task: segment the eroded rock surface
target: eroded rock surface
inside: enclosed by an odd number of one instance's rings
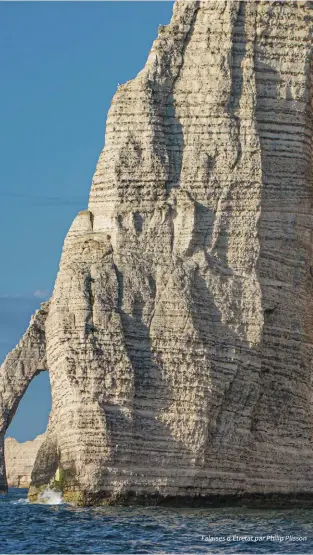
[[[92,182],[88,211],[78,214],[65,241],[61,262],[45,326],[47,363],[51,378],[53,406],[47,433],[36,460],[30,494],[33,499],[59,467],[65,499],[89,504],[104,498],[113,501],[143,497],[190,499],[225,495],[260,494],[309,494],[313,493],[312,396],[313,285],[312,256],[312,36],[313,10],[311,2],[177,1],[170,25],[160,28],[145,66],[135,79],[119,87],[108,114],[105,145]]]
[[[46,358],[45,321],[47,316],[49,303],[42,303],[41,307],[32,317],[28,329],[19,343],[8,355],[1,366],[0,371],[0,490],[6,490],[6,479],[4,453],[4,439],[5,433],[17,409],[19,403],[32,379],[40,372],[47,369]]]
[[[40,447],[44,439],[44,434],[38,436],[33,440],[20,443],[14,437],[7,437],[5,440],[5,460],[6,474],[8,487],[23,488],[28,488],[31,481],[31,475],[39,447]]]

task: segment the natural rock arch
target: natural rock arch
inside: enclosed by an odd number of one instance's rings
[[[48,312],[48,307],[49,303],[43,303],[40,308],[32,317],[28,328],[18,345],[9,353],[0,368],[0,491],[6,491],[7,489],[4,454],[4,439],[6,431],[12,420],[16,412],[20,401],[33,378],[41,372],[47,370],[46,357],[45,323]]]
[[[34,501],[59,470],[64,500],[83,504],[141,499],[211,502],[212,497],[246,495],[296,497],[313,493],[313,416],[312,393],[313,314],[312,253],[312,150],[313,116],[311,66],[313,38],[313,11],[310,2],[178,1],[175,5],[173,18],[166,28],[161,27],[144,69],[132,80],[119,87],[108,114],[106,142],[93,179],[88,209],[77,216],[66,238],[46,324],[47,307],[36,315],[18,348],[8,356],[0,372],[2,434],[8,424],[30,380],[47,364],[50,372],[53,404],[47,432],[34,466],[29,497]]]

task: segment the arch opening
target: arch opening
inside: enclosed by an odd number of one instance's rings
[[[31,481],[31,475],[35,462],[38,451],[44,440],[51,408],[51,390],[48,372],[42,371],[35,376],[30,383],[20,401],[16,411],[6,432],[4,444],[4,455],[6,480],[8,487],[21,488],[28,488]]]
[[[5,438],[9,437],[13,437],[20,443],[33,440],[39,435],[43,434],[46,430],[51,409],[51,388],[48,371],[41,371],[33,378],[21,399],[14,415],[6,431]]]
[[[5,456],[4,450],[5,446],[4,438],[18,408],[20,403],[33,379],[47,369],[46,358],[45,324],[48,313],[48,309],[49,303],[43,303],[40,308],[32,317],[28,329],[17,346],[7,356],[0,368],[0,491],[7,491]],[[26,398],[26,404],[28,396],[32,394],[32,388],[38,384],[34,382],[33,386],[30,390]]]

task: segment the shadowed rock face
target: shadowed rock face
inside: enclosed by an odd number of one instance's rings
[[[101,153],[92,184],[88,211],[78,214],[65,241],[60,267],[45,323],[46,355],[51,381],[53,405],[46,437],[38,453],[32,476],[31,499],[61,470],[64,498],[79,503],[94,503],[103,498],[111,501],[147,497],[193,500],[223,495],[262,494],[313,494],[312,395],[313,286],[312,235],[312,38],[313,8],[311,2],[180,1],[176,3],[171,24],[160,28],[146,65],[135,79],[119,87],[108,114],[105,149]],[[6,380],[6,365],[0,371]]]

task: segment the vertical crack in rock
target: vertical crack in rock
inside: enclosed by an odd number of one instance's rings
[[[245,23],[245,13],[246,5],[244,1],[239,1],[237,6],[233,9],[236,9],[235,20],[232,31],[232,45],[230,57],[231,88],[229,102],[229,114],[234,120],[236,128],[237,154],[231,169],[234,169],[239,162],[242,156],[241,137],[241,121],[239,113],[240,109],[240,102],[243,90],[243,74],[242,67],[246,54],[246,41],[244,29]]]
[[[170,173],[168,181],[165,185],[166,192],[169,194],[172,187],[180,186],[180,178],[182,166],[182,154],[184,146],[184,140],[183,131],[178,120],[177,120],[175,112],[175,105],[173,96],[174,94],[176,82],[179,80],[182,68],[184,64],[184,58],[185,52],[192,35],[196,23],[197,15],[199,11],[199,1],[197,1],[194,6],[194,10],[189,27],[189,28],[183,41],[180,57],[180,62],[172,79],[171,88],[165,100],[164,104],[169,105],[172,112],[171,116],[174,120],[177,126],[178,132],[174,133],[178,142],[178,146],[179,150],[178,155],[178,159],[171,160],[171,156],[170,152],[173,147],[172,142],[172,136],[166,133],[166,139],[169,161],[170,168],[174,170],[174,175]]]

